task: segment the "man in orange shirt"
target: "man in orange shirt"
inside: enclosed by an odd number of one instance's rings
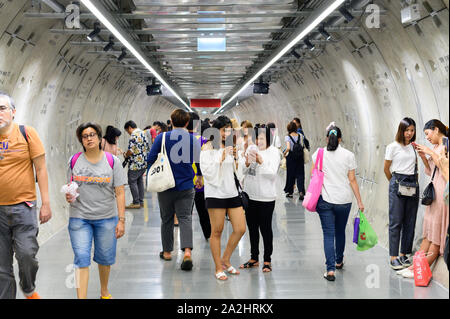
[[[18,263],[21,290],[28,299],[40,299],[39,295],[35,291],[35,281],[38,268],[38,263],[36,256],[39,248],[37,237],[39,229],[37,221],[36,206],[36,191],[33,167],[34,166],[42,200],[42,204],[39,217],[41,224],[46,223],[52,216],[49,200],[48,187],[48,176],[46,167],[44,147],[36,131],[31,127],[25,127],[24,136],[18,124],[14,123],[14,117],[16,113],[13,99],[7,94],[0,92],[0,299],[16,299],[16,283],[13,270],[13,258],[14,252]]]

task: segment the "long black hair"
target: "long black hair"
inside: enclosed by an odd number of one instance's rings
[[[226,127],[230,127],[231,129],[232,125],[231,120],[226,116],[219,116],[214,122],[212,126],[212,128],[219,130]],[[204,136],[207,140],[212,142],[212,145],[214,149],[219,149],[221,146],[222,141],[221,140],[217,141],[214,141],[214,135],[206,133],[206,136]]]
[[[272,143],[271,137],[272,137],[271,133],[271,129],[266,127],[265,128],[259,127],[261,128],[254,128],[256,142],[260,134],[264,134],[266,142],[266,149],[270,147]]]
[[[343,138],[342,137],[342,133],[339,127],[336,126],[332,126],[327,132],[327,136],[328,140],[327,149],[329,151],[334,151],[338,148],[339,144],[339,139]]]
[[[104,137],[107,142],[112,145],[115,145],[116,143],[116,137],[120,137],[122,133],[121,132],[119,129],[112,126],[107,126],[105,135]]]
[[[447,137],[448,137],[449,133],[449,131],[448,127],[443,124],[440,120],[434,119],[427,122],[424,127],[424,131],[428,129],[433,130],[437,127],[440,133],[441,133]]]

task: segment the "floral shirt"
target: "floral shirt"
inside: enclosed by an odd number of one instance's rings
[[[149,146],[147,138],[145,132],[139,129],[135,129],[131,135],[129,142],[128,150],[131,150],[133,154],[131,155],[129,163],[129,170],[135,171],[147,168],[147,164],[146,160],[149,150]]]

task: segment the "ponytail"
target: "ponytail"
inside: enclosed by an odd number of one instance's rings
[[[339,144],[339,139],[342,138],[342,134],[340,128],[339,128],[335,126],[331,126],[327,131],[327,136],[328,140],[327,149],[329,151],[334,151],[338,148]]]

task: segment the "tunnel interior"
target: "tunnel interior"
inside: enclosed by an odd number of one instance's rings
[[[326,40],[318,31],[308,34],[315,50],[300,42],[258,78],[270,84],[269,94],[259,95],[245,90],[233,98],[234,94],[302,24],[308,15],[328,1],[249,1],[239,6],[230,5],[233,1],[220,0],[216,6],[205,6],[203,1],[156,1],[138,0],[116,1],[100,0],[103,7],[116,16],[118,25],[129,31],[129,37],[146,53],[151,64],[183,100],[212,98],[230,102],[223,108],[195,108],[202,118],[224,115],[241,121],[248,120],[254,123],[275,122],[281,136],[285,136],[287,123],[298,116],[314,151],[326,143],[325,128],[333,121],[342,129],[344,146],[356,154],[358,166],[357,175],[368,217],[379,237],[379,245],[388,247],[388,183],[382,171],[386,146],[392,142],[401,118],[408,117],[415,119],[419,128],[417,140],[428,145],[422,129],[427,121],[436,118],[448,125],[449,111],[449,2],[438,0],[418,1],[423,16],[416,23],[402,24],[401,11],[412,1],[346,1],[346,7],[355,16],[349,23],[343,15],[333,14],[326,20],[332,37]],[[81,148],[75,134],[77,126],[87,121],[123,128],[125,121],[133,119],[141,129],[157,120],[166,121],[175,108],[190,108],[170,92],[157,96],[148,96],[145,88],[155,79],[130,53],[121,61],[117,60],[123,46],[117,41],[110,52],[103,51],[110,35],[103,24],[100,38],[84,45],[87,33],[95,29],[95,17],[81,16],[81,29],[67,27],[66,10],[71,1],[52,1],[2,0],[0,4],[0,88],[14,97],[17,107],[16,122],[35,127],[45,145],[49,177],[50,196],[54,215],[50,223],[40,226],[39,242],[44,243],[66,226],[68,219],[68,206],[59,190],[65,182],[68,158]],[[227,41],[227,51],[218,53],[198,52],[198,39],[208,32],[218,32]],[[448,287],[448,271],[442,261],[438,261],[436,277]],[[420,206],[416,229],[416,246],[420,244],[424,207]],[[429,182],[421,165],[419,174],[421,186]],[[370,4],[382,9],[378,17],[366,9]],[[122,149],[127,147],[127,137],[124,133],[119,140]],[[212,17],[199,18],[201,12],[209,13]],[[194,15],[184,20],[173,15]],[[81,3],[81,14],[90,13]],[[223,19],[214,15],[227,14],[231,16]],[[155,13],[165,13],[166,18],[157,17]]]

